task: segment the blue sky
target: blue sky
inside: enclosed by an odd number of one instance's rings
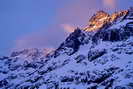
[[[112,12],[121,10],[126,9],[133,5],[133,0],[0,0],[0,55],[5,55],[11,51],[15,49],[18,50],[25,48],[31,48],[35,47],[40,48],[46,48],[48,47],[52,48],[56,48],[67,36],[67,35],[71,32],[67,30],[70,28],[73,28],[78,26],[80,27],[84,27],[91,16],[98,10],[104,10],[108,12]]]

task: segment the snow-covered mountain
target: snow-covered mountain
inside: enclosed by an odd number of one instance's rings
[[[117,12],[111,15],[107,14],[106,12],[102,11],[97,12],[89,21],[89,23],[87,27],[81,29],[79,28],[75,29],[57,49],[47,54],[46,54],[44,50],[34,49],[26,49],[18,52],[14,52],[8,57],[0,57],[0,89],[133,89],[133,8],[130,8],[129,10]]]

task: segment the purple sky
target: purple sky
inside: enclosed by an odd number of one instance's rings
[[[70,32],[72,32],[75,27],[85,27],[87,24],[89,19],[96,11],[100,10],[104,10],[110,13],[117,11],[126,9],[133,5],[133,0],[0,0],[0,55],[5,55],[11,51],[15,49],[20,50],[24,48],[56,48],[67,36]]]

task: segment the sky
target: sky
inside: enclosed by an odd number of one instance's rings
[[[90,17],[99,10],[103,10],[109,13],[113,13],[113,12],[127,9],[131,6],[133,6],[133,0],[0,0],[0,55],[7,55],[11,53],[12,51],[17,50],[21,50],[27,48],[53,48],[53,49],[57,48],[68,35],[72,32],[73,32],[76,27],[82,28],[86,26]]]

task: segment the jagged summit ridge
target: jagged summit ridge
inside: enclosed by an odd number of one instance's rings
[[[103,11],[98,11],[96,14],[95,13],[89,21],[89,22],[88,26],[83,30],[88,31],[92,31],[97,30],[105,26],[105,25],[114,23],[118,18],[122,18],[128,14],[129,10],[125,10],[125,11],[116,12],[112,14],[111,15]]]
[[[103,11],[98,11],[95,15],[94,13],[94,17],[93,15],[89,21],[88,27],[84,29],[87,31],[92,31],[97,29],[103,27],[103,25],[107,23],[109,20],[109,14]]]

